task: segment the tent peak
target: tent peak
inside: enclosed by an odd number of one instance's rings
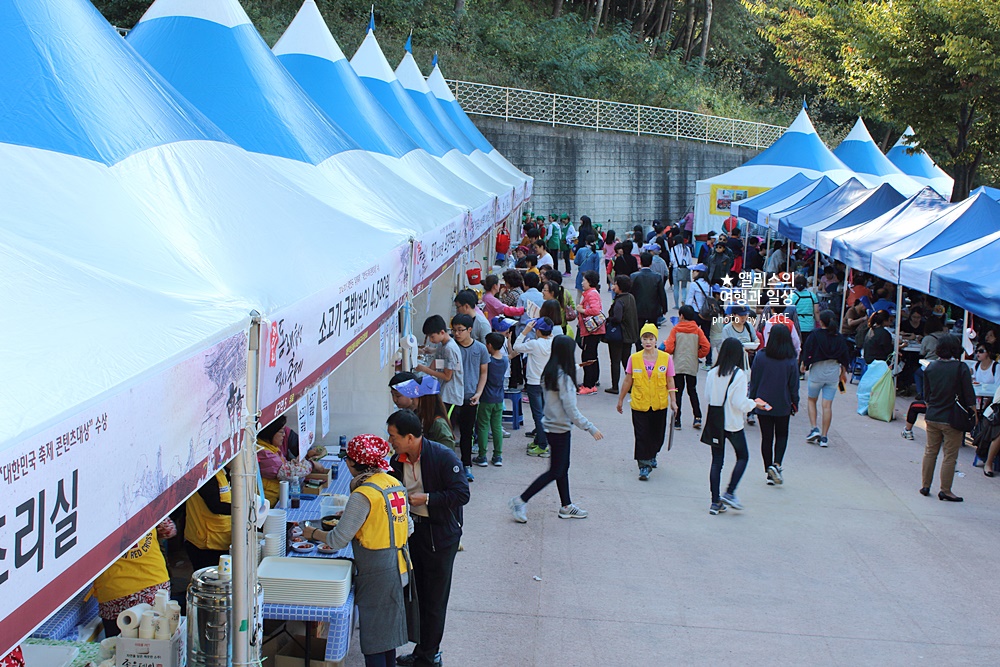
[[[271,51],[277,56],[293,54],[309,55],[335,62],[347,59],[330,32],[320,12],[315,0],[305,0],[291,23]]]
[[[375,29],[374,6],[373,4],[371,7],[369,24],[368,27],[368,32],[373,33]]]
[[[787,128],[786,132],[790,133],[817,134],[805,107],[803,108],[791,125]]]
[[[427,78],[426,82],[431,91],[440,99],[450,102],[455,102],[457,101],[446,81],[440,68],[439,64],[435,63],[430,74]]]
[[[859,116],[855,124],[849,134],[845,137],[844,142],[851,141],[856,141],[869,143],[875,143],[862,118]]]
[[[415,91],[422,94],[429,94],[431,91],[417,64],[411,52],[406,52],[396,69],[395,74],[401,85],[406,89]]]
[[[385,57],[373,32],[369,31],[361,44],[350,61],[357,74],[363,78],[367,77],[387,82],[395,81],[396,76]]]
[[[218,0],[210,2],[203,0],[156,0],[147,10],[138,23],[160,18],[185,17],[200,19],[220,24],[228,28],[233,28],[252,23],[242,6],[235,0]]]

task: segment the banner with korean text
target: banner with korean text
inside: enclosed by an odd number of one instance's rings
[[[424,234],[414,241],[413,254],[413,292],[418,293],[427,287],[436,278],[447,269],[466,246],[468,242],[466,229],[468,214],[462,214],[447,224]]]
[[[293,405],[307,389],[328,375],[371,336],[377,333],[380,324],[387,314],[395,312],[409,290],[411,263],[411,245],[407,243],[393,250],[381,261],[357,276],[274,314],[262,329],[259,399],[261,410],[260,425],[265,425]]]
[[[241,440],[245,405],[248,347],[247,332],[240,332],[185,360],[102,401],[52,427],[5,449],[0,456],[0,485],[5,501],[0,506],[0,653],[4,655],[84,587],[205,482],[234,455]]]

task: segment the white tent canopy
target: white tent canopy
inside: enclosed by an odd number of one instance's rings
[[[908,127],[896,144],[885,154],[888,160],[922,186],[928,186],[932,188],[943,197],[950,198],[955,181],[936,165],[927,153],[914,144],[908,143],[908,139],[914,135],[913,127]]]
[[[702,234],[721,227],[721,223],[730,213],[731,202],[754,196],[786,181],[800,172],[811,179],[825,175],[838,185],[857,175],[831,152],[818,136],[804,107],[795,120],[776,142],[740,167],[715,177],[697,181],[695,209],[695,234]],[[873,185],[863,177],[858,178],[868,186]]]
[[[912,196],[924,186],[905,174],[883,154],[875,143],[860,116],[849,134],[833,152],[845,164],[859,174],[875,184],[885,183],[890,185],[898,192],[907,197]]]

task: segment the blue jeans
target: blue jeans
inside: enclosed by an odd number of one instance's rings
[[[525,384],[525,390],[529,399],[529,404],[535,428],[535,434],[534,441],[536,445],[543,448],[548,446],[547,436],[542,425],[542,419],[544,411],[544,391],[542,385]]]
[[[923,388],[924,378],[924,370],[922,365],[915,370],[913,378],[916,389],[916,397],[920,399],[924,398]]]
[[[392,650],[377,654],[368,654],[364,655],[365,667],[395,667],[395,649],[390,649]]]

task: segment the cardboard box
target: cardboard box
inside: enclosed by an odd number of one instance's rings
[[[117,637],[116,658],[116,667],[185,667],[187,660],[187,624],[186,617],[182,617],[177,630],[170,640],[154,640]]]
[[[325,473],[312,473],[307,475],[302,485],[302,493],[307,494],[318,495],[326,490],[332,480],[332,474],[330,470]],[[321,482],[321,487],[310,487],[305,484],[309,481],[317,481]]]
[[[274,667],[304,667],[304,646],[305,638],[300,635],[296,635],[276,652],[274,663]],[[323,661],[327,640],[313,637],[311,641],[310,667],[344,667],[346,658],[336,661]]]

